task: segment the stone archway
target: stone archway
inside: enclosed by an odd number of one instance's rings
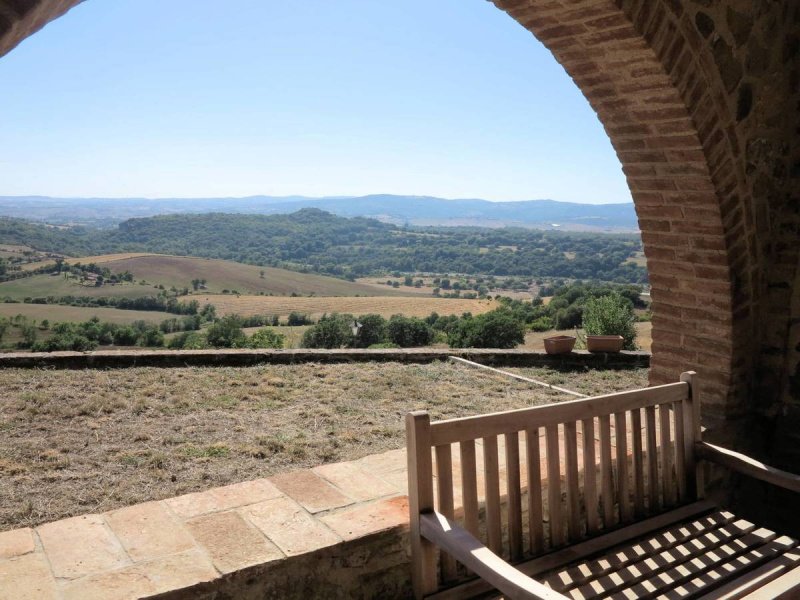
[[[800,36],[800,5],[793,1],[701,0],[495,0],[494,4],[534,34],[557,58],[595,109],[618,154],[634,198],[653,286],[653,338],[652,383],[673,380],[682,369],[698,369],[703,382],[702,395],[707,414],[732,417],[754,407],[747,399],[756,397],[764,413],[780,405],[800,422],[800,392],[789,376],[799,368],[800,352],[789,349],[789,341],[800,337],[800,321],[791,309],[792,290],[797,288],[799,215],[797,209],[800,167],[797,137]],[[0,0],[0,55],[73,6],[81,0]]]

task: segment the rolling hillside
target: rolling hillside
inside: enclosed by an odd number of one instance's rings
[[[224,290],[237,291],[243,294],[270,294],[280,296],[289,296],[293,293],[300,295],[339,296],[404,296],[403,291],[387,287],[382,290],[373,286],[320,275],[269,267],[261,267],[223,260],[161,255],[143,255],[119,258],[109,255],[97,263],[107,267],[113,272],[131,271],[137,281],[143,279],[150,283],[161,284],[165,286],[186,287],[192,288],[192,279],[206,279],[206,293],[220,293]],[[84,264],[89,261],[85,259],[80,259]]]
[[[41,296],[116,296],[139,297],[157,294],[153,286],[162,285],[168,289],[172,287],[192,289],[192,279],[206,279],[206,288],[203,293],[220,294],[225,290],[247,294],[269,294],[279,296],[303,295],[336,296],[404,296],[417,294],[402,290],[348,281],[336,278],[269,267],[260,267],[222,260],[139,253],[128,253],[91,256],[66,260],[67,263],[96,264],[107,268],[116,274],[129,271],[137,282],[144,280],[147,286],[136,283],[97,287],[82,286],[74,281],[46,274],[0,283],[0,299],[7,296],[16,299]],[[53,263],[35,263],[39,266]]]

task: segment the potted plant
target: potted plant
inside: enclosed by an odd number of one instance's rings
[[[619,335],[586,335],[586,344],[588,352],[619,352],[622,350],[624,343],[624,338]]]
[[[613,293],[608,295],[595,298],[589,298],[586,303],[583,314],[583,325],[586,335],[586,347],[589,352],[618,352],[624,349],[636,349],[635,341],[636,333],[634,325],[635,321],[632,304],[618,293]]]
[[[572,352],[576,342],[576,336],[558,335],[544,338],[544,347],[547,354],[563,354]]]

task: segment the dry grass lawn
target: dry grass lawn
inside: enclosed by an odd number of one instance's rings
[[[373,364],[268,366],[245,368],[204,368],[61,371],[0,369],[0,531],[176,495],[329,462],[349,460],[404,445],[403,417],[410,409],[427,408],[435,419],[524,407],[569,398],[542,388],[444,361],[427,365]],[[582,391],[607,391],[646,386],[646,370],[561,372],[547,370],[525,371],[531,375]]]

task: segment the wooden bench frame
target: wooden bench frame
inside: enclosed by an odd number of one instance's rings
[[[715,507],[705,499],[700,459],[711,461],[750,476],[800,493],[800,476],[776,469],[741,454],[701,441],[699,406],[693,399],[697,384],[694,372],[686,372],[677,383],[530,408],[430,423],[428,412],[420,411],[406,415],[412,580],[415,598],[462,598],[498,590],[509,598],[560,599],[568,598],[533,577],[709,512]],[[755,590],[755,584],[766,585],[772,598],[800,588],[800,568],[791,567],[772,577],[757,573],[735,579],[739,590]],[[463,514],[455,516],[451,444],[458,444]],[[505,443],[507,525],[502,524],[498,438],[502,435]],[[540,447],[543,443],[548,474],[547,492],[549,548],[545,548]],[[483,445],[485,501],[482,509],[479,502],[476,443],[480,439]],[[520,454],[527,459],[527,487],[520,484]],[[523,534],[523,497],[527,495],[528,537]],[[479,519],[484,514],[486,543],[480,541]],[[612,458],[612,439],[617,443],[613,455],[625,457],[621,462]],[[579,454],[584,465],[595,464],[595,469],[579,469]],[[507,559],[503,557],[505,527],[507,534]],[[520,451],[520,434],[524,432],[526,446]],[[581,447],[576,434],[578,422],[581,426]],[[531,540],[523,554],[523,538]],[[560,456],[562,430],[564,461]],[[594,433],[599,428],[599,450]],[[614,436],[609,424],[614,417]],[[564,482],[566,501],[561,498]]]

